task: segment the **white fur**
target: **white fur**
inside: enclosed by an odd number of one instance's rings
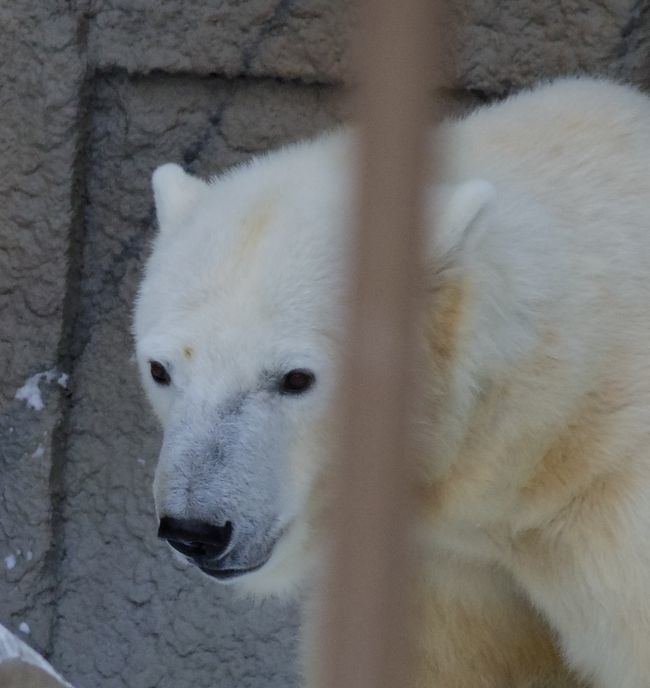
[[[529,604],[539,610],[557,634],[566,660],[597,688],[641,688],[649,684],[650,657],[650,101],[635,90],[603,81],[567,79],[519,95],[443,127],[445,178],[431,193],[427,307],[422,311],[425,393],[413,427],[421,447],[422,528],[432,549],[425,607],[435,627],[421,649],[430,659],[420,685],[498,686],[552,662],[552,637]],[[290,589],[316,573],[326,541],[330,455],[334,442],[331,415],[340,351],[353,193],[353,134],[330,135],[253,160],[206,185],[167,165],[153,175],[160,228],[138,297],[134,329],[144,384],[166,433],[156,480],[157,509],[214,519],[221,502],[235,504],[252,523],[251,542],[264,521],[286,528],[267,565],[241,580],[242,586],[259,593]],[[261,371],[300,368],[315,370],[317,386],[303,397],[287,398],[259,389]],[[185,495],[212,480],[201,456],[215,441],[244,473],[223,473],[229,489],[211,487],[189,506]],[[147,371],[151,359],[164,362],[172,373],[172,387],[156,387]],[[477,659],[462,662],[443,640],[457,638]],[[246,397],[246,423],[228,414],[228,402]],[[271,464],[262,486],[253,476]],[[462,582],[472,580],[472,595],[463,595]],[[537,646],[549,648],[534,659]]]

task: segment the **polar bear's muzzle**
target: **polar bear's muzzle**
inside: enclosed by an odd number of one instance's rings
[[[288,508],[291,485],[287,470],[288,442],[291,432],[286,416],[273,396],[258,390],[249,393],[229,396],[218,403],[203,399],[194,402],[185,400],[165,428],[154,484],[154,494],[159,523],[158,536],[203,572],[220,581],[229,581],[262,568],[270,559],[278,543],[296,514]]]

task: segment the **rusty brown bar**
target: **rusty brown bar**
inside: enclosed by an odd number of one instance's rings
[[[408,446],[408,415],[415,389],[413,328],[417,269],[420,256],[420,208],[424,174],[429,163],[428,124],[432,76],[434,12],[432,0],[369,0],[363,5],[359,94],[360,136],[358,225],[349,331],[349,356],[345,365],[339,501],[335,519],[336,533],[330,575],[326,583],[320,684],[324,688],[401,688],[410,685],[408,632],[411,628],[412,556],[409,539],[411,470]]]

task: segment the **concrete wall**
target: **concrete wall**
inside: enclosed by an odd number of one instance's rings
[[[290,687],[295,685],[294,655],[297,611],[278,604],[251,605],[204,581],[195,571],[181,570],[155,538],[150,485],[160,438],[138,387],[131,355],[129,323],[132,296],[153,229],[149,177],[156,164],[176,160],[198,174],[214,173],[261,150],[332,125],[345,115],[344,85],[351,78],[346,46],[355,20],[343,0],[14,0],[0,3],[0,589],[0,621],[23,636],[79,687]],[[608,74],[650,86],[650,9],[642,0],[463,0],[455,3],[447,32],[455,37],[441,95],[449,108],[464,108],[501,96],[545,76],[579,72]],[[30,376],[53,369],[58,372],[40,380],[43,409],[36,410],[14,396]]]

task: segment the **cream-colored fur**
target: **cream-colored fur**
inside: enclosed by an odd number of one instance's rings
[[[426,292],[420,323],[424,392],[413,427],[420,453],[419,523],[427,565],[420,592],[425,619],[417,649],[418,685],[451,688],[516,688],[559,678],[560,686],[573,683],[560,658],[593,688],[642,688],[650,685],[650,100],[632,89],[603,81],[567,79],[523,93],[442,127],[445,182],[430,190],[432,230],[427,247]],[[352,181],[353,135],[342,132],[273,153],[206,185],[167,165],[153,177],[160,228],[138,300],[134,330],[144,383],[166,432],[155,487],[159,514],[206,519],[242,519],[242,548],[271,555],[263,567],[240,578],[241,587],[257,594],[291,590],[318,577],[327,540],[332,445],[331,410],[340,353]],[[317,385],[303,396],[286,400],[259,386],[263,370],[313,369]],[[164,361],[172,371],[172,387],[157,387],[148,376],[149,360]],[[215,480],[205,466],[211,445],[226,459]],[[269,525],[282,534],[271,546],[258,533]],[[307,613],[306,652],[314,643],[314,626]],[[244,399],[236,417],[227,415],[231,398]],[[271,465],[265,481],[255,483],[255,474]],[[227,419],[227,439],[213,429]],[[255,557],[242,554],[238,561],[250,564]]]

